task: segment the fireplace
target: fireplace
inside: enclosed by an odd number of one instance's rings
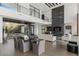
[[[53,27],[53,31],[57,32],[61,32],[61,27]]]

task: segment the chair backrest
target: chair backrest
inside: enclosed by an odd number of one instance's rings
[[[69,43],[74,44],[78,45],[77,44],[77,42],[69,41]]]

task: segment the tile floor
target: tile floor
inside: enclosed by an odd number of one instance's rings
[[[64,41],[59,41],[61,40],[54,42],[50,42],[46,41],[45,46],[45,53],[44,53],[39,56],[78,56],[75,54],[71,53],[66,50],[66,42]],[[18,51],[17,52],[14,48],[14,42],[11,38],[11,40],[8,40],[8,42],[4,44],[0,44],[0,56],[34,56],[32,52],[30,51],[29,51],[25,53]]]

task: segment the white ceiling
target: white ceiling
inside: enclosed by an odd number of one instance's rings
[[[42,11],[50,10],[49,7],[48,7],[43,3],[32,3],[30,4],[37,8],[41,10]]]
[[[64,4],[59,4],[59,2],[57,6],[54,2],[55,6],[50,7],[50,8],[44,3],[30,3],[30,4],[39,9],[41,9],[39,10],[46,12],[44,11],[48,11],[52,9],[60,6]],[[47,4],[49,4],[48,2]],[[51,2],[50,4],[52,4]]]

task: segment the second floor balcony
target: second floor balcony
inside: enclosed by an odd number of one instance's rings
[[[29,15],[33,17],[35,17],[41,19],[42,19],[40,10],[33,6],[29,4],[28,3],[29,9],[27,6],[23,6],[17,3],[0,3],[0,7],[2,7],[6,8],[11,11],[14,12],[23,13],[21,14]],[[46,15],[44,21],[50,22],[50,20]]]

